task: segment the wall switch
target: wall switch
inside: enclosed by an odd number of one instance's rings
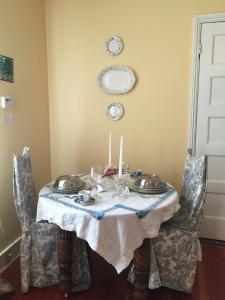
[[[0,100],[1,107],[5,109],[10,108],[13,106],[13,99],[11,97],[7,96],[2,96],[1,95]]]

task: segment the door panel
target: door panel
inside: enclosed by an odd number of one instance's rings
[[[222,194],[211,193],[210,196],[208,192],[206,199],[205,213],[206,215],[210,215],[215,216],[220,218],[224,218],[223,210],[224,210],[225,203]]]
[[[206,199],[206,204],[202,227],[201,236],[214,239],[225,240],[225,22],[219,22],[217,23],[206,23],[202,25],[201,41],[202,47],[202,52],[200,58],[199,88],[198,101],[197,123],[196,144],[196,156],[204,154],[208,154],[208,181]]]
[[[221,105],[225,104],[225,77],[212,77],[211,82],[211,91],[210,104],[214,105],[215,104],[221,104]]]
[[[208,181],[213,180],[218,181],[222,181],[224,180],[225,164],[225,157],[223,156],[208,156]]]
[[[221,33],[222,34],[219,34],[220,30],[217,30],[217,33],[213,32],[212,31],[213,35],[212,34],[213,38],[213,64],[225,64],[225,34]]]

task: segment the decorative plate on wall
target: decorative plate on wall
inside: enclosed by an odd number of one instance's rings
[[[111,37],[106,41],[105,45],[107,53],[109,53],[111,55],[115,56],[121,53],[123,49],[123,42],[121,38],[117,36],[113,36]]]
[[[117,120],[121,119],[124,113],[124,109],[122,105],[123,104],[121,104],[117,102],[118,103],[112,103],[108,105],[106,113],[108,117],[112,120]]]
[[[127,67],[121,66],[113,66],[105,68],[101,71],[97,79],[100,87],[104,92],[111,94],[119,94],[126,93],[132,89],[135,83],[135,76],[132,70]]]

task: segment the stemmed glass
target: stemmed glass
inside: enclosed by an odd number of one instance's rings
[[[100,198],[99,193],[103,189],[101,184],[102,182],[103,173],[102,172],[100,169],[94,168],[92,167],[89,175],[90,181],[91,181],[93,185],[91,191],[92,196],[95,198]]]

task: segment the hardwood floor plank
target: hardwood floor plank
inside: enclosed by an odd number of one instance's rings
[[[201,241],[203,252],[203,260],[198,265],[195,284],[191,295],[176,291],[164,288],[149,290],[149,300],[225,300],[225,244],[218,244],[203,240]],[[92,284],[89,290],[84,292],[75,293],[70,296],[70,300],[133,300],[132,295],[133,286],[126,281],[128,270],[127,269],[118,275],[113,267],[106,262],[102,257],[90,250],[90,263],[93,276],[92,280]],[[7,300],[64,300],[63,294],[59,291],[57,286],[45,288],[32,288],[28,294],[22,294],[20,291],[20,271],[19,260],[17,260],[1,275],[6,278],[13,284],[15,285],[17,292],[13,294],[1,296],[0,299]]]
[[[206,279],[208,290],[208,295],[209,300],[220,299],[225,299],[225,247],[222,245],[217,245],[219,244],[214,245],[210,243],[204,245],[204,260]]]

